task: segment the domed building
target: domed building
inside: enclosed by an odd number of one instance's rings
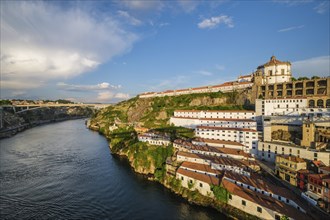
[[[281,61],[277,60],[275,56],[270,57],[270,61],[262,65],[258,66],[256,71],[254,74],[254,82],[257,84],[261,85],[279,83],[287,82],[291,82],[291,76],[292,78],[291,69],[291,63],[287,61]]]

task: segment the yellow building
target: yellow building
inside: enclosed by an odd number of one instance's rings
[[[281,155],[277,155],[276,158],[276,164],[275,171],[277,175],[278,176],[292,185],[297,186],[297,171],[301,169],[306,169],[306,162],[301,158],[293,156]]]

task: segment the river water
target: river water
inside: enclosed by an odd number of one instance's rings
[[[205,208],[189,204],[183,199],[166,189],[160,184],[149,181],[144,177],[133,172],[126,160],[111,155],[105,138],[97,133],[87,129],[84,124],[84,120],[73,120],[32,128],[7,139],[0,140],[0,219],[203,219],[227,219],[224,215],[210,208]]]

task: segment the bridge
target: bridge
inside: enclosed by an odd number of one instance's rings
[[[112,105],[113,104],[95,104],[91,103],[73,104],[50,104],[47,103],[43,104],[27,104],[7,105],[1,105],[0,108],[0,129],[3,128],[4,116],[4,110],[5,108],[9,109],[8,108],[14,109],[13,110],[15,114],[19,114],[23,112],[29,111],[41,108],[58,107],[88,107],[92,108],[99,109],[105,108]],[[20,108],[19,112],[18,110],[17,112],[17,108]]]

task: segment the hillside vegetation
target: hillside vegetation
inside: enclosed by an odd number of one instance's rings
[[[216,198],[207,197],[200,194],[197,190],[193,191],[181,186],[181,182],[170,173],[171,168],[166,166],[177,168],[180,164],[176,160],[176,156],[177,151],[171,144],[168,146],[156,146],[138,141],[137,134],[134,127],[145,127],[151,129],[156,132],[166,134],[172,140],[179,138],[190,138],[194,136],[194,131],[186,128],[173,126],[169,124],[169,120],[175,110],[180,109],[209,110],[222,110],[245,109],[249,110],[254,109],[254,106],[250,105],[248,99],[249,95],[247,91],[241,91],[243,92],[191,94],[172,97],[159,97],[143,99],[136,97],[101,110],[92,117],[89,124],[90,128],[97,131],[105,136],[108,140],[111,153],[127,157],[128,161],[135,172],[146,175],[151,179],[159,182],[181,196],[194,203],[206,206],[211,206],[224,213],[229,216],[235,216],[241,219],[254,219],[256,218],[227,205],[228,192],[220,186],[213,186],[212,189]]]
[[[109,107],[102,110],[91,120],[92,124],[99,128],[104,129],[103,133],[108,133],[108,126],[115,124],[121,127],[138,126],[149,128],[162,128],[170,126],[169,124],[169,120],[175,110],[182,109],[209,110],[221,110],[244,109],[250,110],[255,108],[250,104],[247,91],[238,92],[224,93],[213,93],[191,94],[187,95],[158,97],[143,99],[136,97]]]

